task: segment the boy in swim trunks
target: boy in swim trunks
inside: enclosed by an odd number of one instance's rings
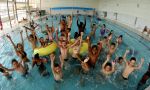
[[[79,33],[80,36],[82,31],[83,33],[85,31],[86,23],[86,15],[84,18],[84,23],[82,22],[81,21],[79,25],[79,19],[77,15],[77,24]]]
[[[8,80],[12,79],[12,77],[8,71],[3,68],[6,68],[2,66],[4,65],[0,64],[0,72],[4,74],[2,75],[5,76]]]
[[[91,47],[90,39],[91,38],[87,37],[88,45],[88,51],[89,61],[88,62],[91,68],[92,66],[94,68],[97,60],[102,48],[102,44],[100,42],[98,45],[94,45]]]
[[[67,25],[67,29],[71,30],[72,22],[72,16],[70,15],[68,16]]]
[[[26,29],[26,35],[28,40],[31,44],[33,50],[37,47],[36,42],[37,44],[37,39],[35,35],[34,37],[31,33],[28,37],[28,33]]]
[[[64,20],[60,20],[60,29],[61,33],[64,33],[66,29],[66,21]]]
[[[29,73],[28,72],[26,68],[22,66],[22,64],[15,59],[13,59],[12,62],[13,68],[9,69],[2,67],[4,70],[9,71],[16,71],[20,73],[21,75],[22,73],[22,76],[26,78]]]
[[[46,25],[46,30],[48,35],[48,39],[51,43],[53,40],[53,35],[52,26],[50,29],[48,25]]]
[[[108,55],[107,54],[107,59],[105,61],[102,65],[102,73],[107,76],[108,75],[112,74],[115,70],[115,62],[109,63],[111,62],[107,62],[110,60],[110,56]]]
[[[123,39],[123,35],[121,35],[117,38],[118,40],[118,44],[120,45],[123,41],[122,37]]]
[[[81,36],[77,38],[80,38],[74,42],[74,43],[69,47],[73,49],[72,56],[74,58],[80,57],[79,56],[79,54],[82,43],[83,32],[81,32]]]
[[[47,41],[43,39],[45,38],[41,37],[40,36],[39,41],[41,45],[41,47],[46,47],[48,44],[48,42],[45,42]]]
[[[52,73],[53,73],[55,81],[57,82],[61,82],[63,79],[62,80],[63,76],[62,70],[63,66],[62,68],[63,64],[62,66],[63,62],[59,61],[61,62],[61,65],[54,63],[55,59],[55,55],[53,53],[50,55],[51,65]]]
[[[57,41],[57,46],[59,47],[61,55],[59,56],[60,58],[61,63],[62,61],[62,65],[63,65],[64,65],[64,61],[68,61],[68,48],[70,47],[67,46],[68,42],[64,40],[62,40],[59,44]],[[61,68],[62,67],[64,66],[61,66]]]
[[[144,62],[144,58],[141,58],[141,63],[137,66],[135,66],[136,60],[136,58],[135,57],[131,57],[130,61],[128,61],[126,60],[126,56],[129,52],[129,50],[126,50],[125,54],[123,58],[126,64],[126,65],[122,74],[122,76],[124,80],[128,80],[129,75],[135,70],[137,70],[141,68]]]
[[[114,43],[109,44],[109,40],[108,42],[108,46],[109,52],[108,50],[108,55],[112,56],[116,50],[118,46],[118,39],[116,40],[117,42],[116,44]]]

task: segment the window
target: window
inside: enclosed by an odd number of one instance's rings
[[[26,0],[16,0],[16,2],[26,2]]]

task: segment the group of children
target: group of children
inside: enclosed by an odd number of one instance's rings
[[[98,30],[98,25],[91,20],[91,33],[83,40],[84,33],[86,32],[86,20],[87,16],[84,17],[84,22],[80,22],[78,14],[76,17],[77,19],[76,23],[77,23],[78,30],[79,31],[74,33],[74,43],[70,44],[70,41],[73,19],[74,16],[68,15],[66,19],[61,19],[59,24],[60,26],[60,32],[58,28],[55,28],[53,24],[50,28],[47,24],[46,27],[46,38],[42,37],[39,38],[36,33],[36,29],[37,25],[32,21],[30,24],[30,28],[25,26],[24,25],[27,38],[30,43],[33,50],[38,47],[40,42],[40,47],[45,47],[50,44],[54,42],[56,42],[60,52],[59,56],[54,52],[49,55],[49,59],[44,58],[40,57],[38,53],[33,56],[32,59],[32,68],[36,65],[41,76],[46,76],[50,75],[46,68],[45,63],[49,62],[50,60],[51,64],[51,70],[53,74],[54,78],[56,82],[61,82],[63,79],[63,69],[64,71],[68,63],[70,65],[69,61],[76,62],[80,64],[80,71],[85,74],[87,74],[94,69],[95,69],[96,63],[101,59],[98,59],[104,56],[100,53],[106,54],[104,55],[107,57],[101,58],[105,60],[100,61],[101,63],[100,71],[104,76],[108,76],[113,74],[118,68],[118,66],[120,67],[124,66],[122,72],[120,76],[121,76],[123,80],[128,80],[131,73],[141,68],[143,63],[144,63],[144,58],[141,58],[141,62],[139,65],[135,65],[137,61],[135,57],[131,57],[130,60],[126,60],[126,56],[128,55],[129,51],[130,50],[126,50],[124,55],[121,57],[117,57],[116,60],[112,61],[111,62],[111,58],[114,54],[119,46],[122,44],[123,40],[123,36],[121,35],[117,37],[115,41],[112,40],[113,35],[113,31],[108,31],[105,24],[102,25],[100,31],[100,36],[102,39],[95,44],[94,45],[90,42],[95,39],[95,35],[97,28]],[[9,39],[13,46],[17,56],[20,57],[20,61],[19,61],[15,59],[12,60],[12,67],[13,68],[9,69],[0,64],[0,72],[9,79],[10,78],[12,78],[10,74],[9,75],[9,71],[14,71],[14,70],[20,73],[25,77],[29,74],[28,70],[30,64],[29,63],[30,61],[24,49],[24,42],[22,34],[23,31],[20,32],[22,42],[20,43],[15,44],[12,39],[8,34],[7,37]],[[87,55],[81,55],[80,53],[80,49],[82,45],[83,41],[84,42],[88,43],[88,46]],[[56,57],[59,57],[59,62],[61,63],[56,63]],[[72,53],[68,53],[70,48],[72,48]],[[31,35],[28,35],[28,31],[30,31]],[[94,37],[93,39],[90,37]]]

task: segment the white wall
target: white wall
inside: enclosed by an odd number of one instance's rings
[[[100,0],[99,4],[99,8],[97,9],[105,11],[116,12],[129,15],[134,16],[135,16],[146,19],[150,20],[150,16],[149,18],[150,14],[149,8],[150,6],[150,0]],[[139,4],[139,7],[137,7],[137,4]]]
[[[118,18],[117,22],[118,21],[132,27],[136,28],[141,31],[146,24],[150,29],[150,12],[149,7],[150,9],[150,0],[99,0],[98,10],[101,11],[100,13],[101,16],[103,16],[103,12],[102,11],[107,11],[108,13],[107,18],[114,20],[115,20],[115,16],[114,14],[115,12],[118,13]],[[137,16],[137,22],[135,26],[135,19]]]
[[[97,8],[98,6],[98,4],[99,0],[41,0],[42,2],[41,3],[41,7],[42,9],[49,10],[49,8],[56,7],[70,7],[71,6],[82,7]]]

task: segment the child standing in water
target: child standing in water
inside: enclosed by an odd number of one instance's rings
[[[79,25],[79,17],[77,15],[77,23],[79,34],[80,36],[82,31],[83,33],[85,31],[86,23],[86,15],[84,18],[84,23],[82,22],[81,21]]]
[[[16,46],[9,35],[7,35],[8,40],[9,39],[13,46],[17,55],[18,56],[19,56],[21,60],[21,64],[22,63],[24,67],[28,69],[29,60],[26,53],[24,49],[24,42],[22,34],[23,31],[20,32],[22,43],[18,43]]]
[[[70,32],[71,31],[72,23],[72,16],[70,15],[68,17],[67,24],[67,28]]]
[[[116,39],[118,39],[118,43],[119,45],[122,44],[123,40],[123,35],[121,35]]]
[[[110,60],[110,56],[108,55],[107,54],[107,59],[105,61],[102,65],[102,72],[104,75],[108,75],[112,74],[115,70],[115,62],[109,63],[111,62],[107,62]]]
[[[135,70],[140,69],[142,66],[144,62],[144,58],[141,58],[141,63],[137,66],[135,66],[136,60],[136,58],[135,57],[131,57],[130,61],[127,62],[126,57],[126,56],[129,52],[129,50],[126,50],[125,54],[123,58],[126,64],[125,68],[122,74],[122,77],[124,80],[128,80],[129,75]]]
[[[33,63],[32,62],[32,67],[34,67],[36,65],[38,68],[39,72],[41,76],[49,76],[49,71],[48,73],[44,64],[45,62],[46,64],[47,60],[39,57],[39,56],[38,52],[37,55],[36,53],[32,61]]]
[[[21,73],[23,77],[27,77],[28,73],[29,74],[27,69],[23,66],[22,65],[22,64],[15,59],[13,59],[12,62],[13,68],[9,69],[2,67],[4,70],[9,71],[16,71],[20,73],[20,75]]]
[[[26,35],[28,40],[31,44],[33,50],[37,47],[36,42],[37,44],[37,39],[35,35],[34,37],[31,33],[28,37],[28,33],[26,29]]]
[[[62,68],[63,64],[62,66],[63,62],[61,61],[60,60],[61,64],[60,65],[55,63],[54,64],[55,59],[55,55],[53,53],[50,55],[51,63],[51,68],[54,78],[56,82],[60,82],[64,79],[62,79],[63,77],[62,70],[63,66]]]
[[[109,52],[108,50],[108,55],[112,56],[116,50],[118,46],[118,38],[116,41],[116,44],[114,43],[109,44],[110,40],[108,42],[108,46]]]
[[[107,25],[103,24],[100,30],[100,33],[101,37],[105,37],[104,36],[106,32],[106,26]]]
[[[94,68],[99,55],[102,48],[102,44],[101,43],[98,45],[93,45],[91,48],[91,44],[90,39],[91,38],[87,37],[88,45],[88,51],[89,61],[88,62],[91,68],[92,66]]]
[[[81,36],[77,38],[80,38],[74,42],[74,43],[69,47],[73,49],[72,56],[74,58],[78,58],[79,56],[80,50],[82,43],[83,32],[81,32]]]

